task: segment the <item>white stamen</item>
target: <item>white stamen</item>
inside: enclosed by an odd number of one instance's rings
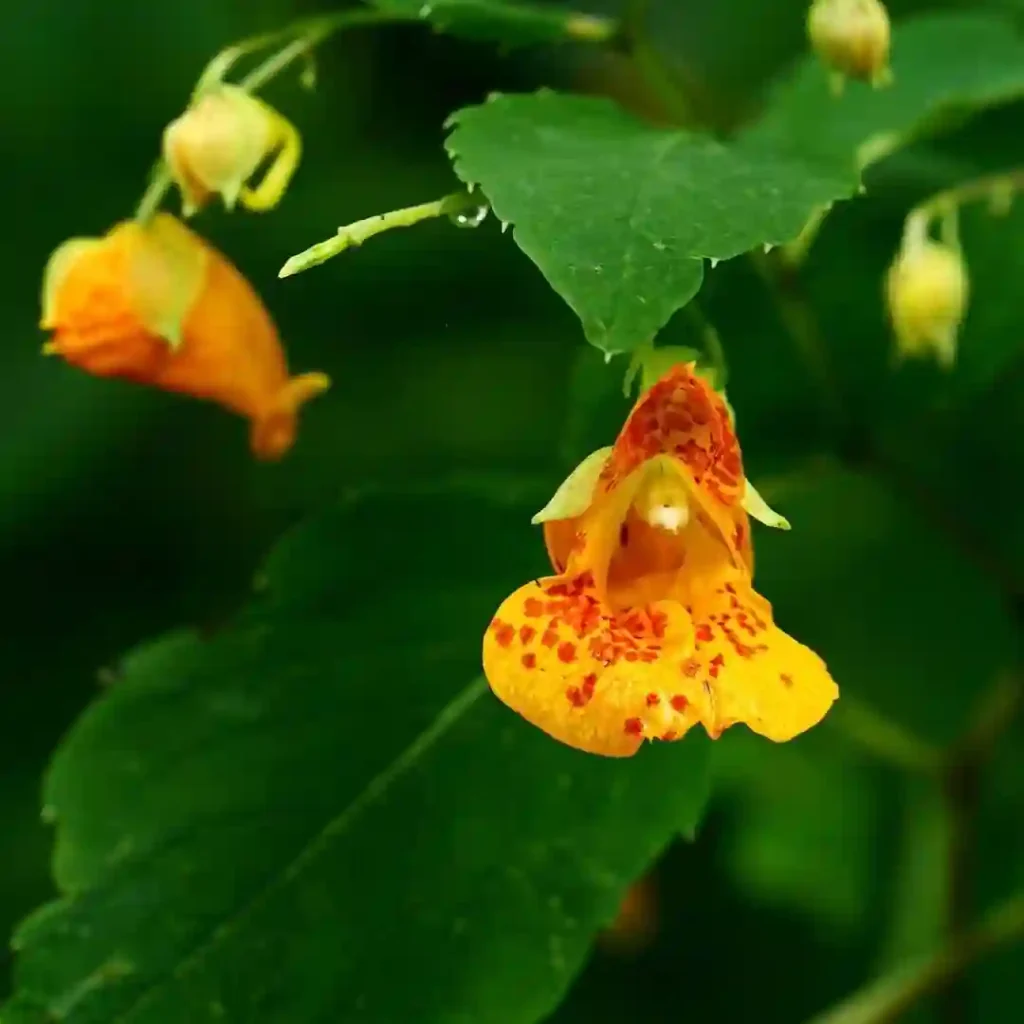
[[[648,511],[647,520],[652,526],[659,527],[672,533],[677,533],[682,529],[686,527],[690,520],[690,512],[687,505],[673,505],[661,504],[652,506]]]

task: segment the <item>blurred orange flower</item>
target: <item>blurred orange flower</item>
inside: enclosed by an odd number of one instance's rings
[[[330,386],[328,376],[318,372],[291,377],[275,326],[255,291],[239,271],[222,255],[169,214],[160,213],[145,225],[131,220],[117,225],[104,238],[72,239],[62,244],[51,257],[44,274],[42,327],[54,333],[43,349],[96,376],[122,378],[217,402],[251,421],[250,442],[256,457],[273,460],[285,454],[294,442],[298,407]]]
[[[771,740],[786,741],[821,721],[839,692],[820,658],[774,626],[770,604],[752,589],[753,562],[748,513],[778,525],[784,524],[747,484],[731,417],[724,402],[695,371],[694,364],[676,365],[639,399],[614,445],[587,458],[539,515],[556,575],[524,585],[501,604],[485,636],[482,662],[491,687],[501,700],[556,739],[582,750],[610,756],[632,756],[645,739],[675,740],[699,722],[713,739],[740,721]]]

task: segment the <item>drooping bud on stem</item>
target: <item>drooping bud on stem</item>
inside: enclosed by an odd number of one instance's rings
[[[301,140],[295,127],[275,110],[238,86],[223,84],[199,96],[183,114],[166,127],[163,139],[164,156],[172,175],[182,194],[184,215],[189,217],[218,193],[229,210],[239,201],[248,209],[262,212],[275,206],[282,196],[298,164],[301,152]],[[272,158],[259,183],[249,184],[261,165]]]
[[[959,246],[951,241],[940,242],[928,237],[928,218],[912,215],[908,220],[901,248],[889,270],[886,280],[886,299],[897,342],[897,351],[901,357],[933,356],[947,369],[955,363],[958,330],[966,312],[969,295],[969,280],[966,266]]]
[[[837,92],[841,90],[845,77],[871,82],[875,87],[887,84],[892,78],[889,70],[890,24],[887,10],[881,0],[814,0],[808,13],[807,30],[812,47],[824,63],[834,74],[833,85]]]

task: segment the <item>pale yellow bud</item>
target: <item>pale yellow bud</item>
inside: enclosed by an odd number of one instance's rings
[[[172,175],[182,194],[184,215],[191,216],[215,194],[219,194],[228,210],[238,202],[250,210],[268,210],[280,200],[297,166],[301,152],[301,141],[295,128],[275,110],[237,86],[222,85],[202,95],[178,118],[166,127],[163,140],[163,153]],[[273,157],[259,183],[250,186],[250,181],[263,163]]]
[[[886,298],[900,356],[913,357],[932,355],[945,367],[951,367],[955,361],[958,330],[966,311],[969,293],[968,273],[960,251],[955,247],[926,238],[912,237],[907,239],[888,273],[886,281]]]
[[[872,82],[875,86],[886,84],[891,78],[888,66],[890,46],[890,24],[887,10],[881,0],[814,0],[808,13],[807,29],[812,47],[827,67],[840,76],[837,81],[841,83],[843,76]]]

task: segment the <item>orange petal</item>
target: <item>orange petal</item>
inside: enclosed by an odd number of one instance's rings
[[[283,387],[272,404],[257,418],[253,419],[251,431],[251,446],[254,453],[260,459],[271,460],[279,458],[289,450],[294,442],[298,411],[301,405],[327,390],[331,381],[324,373],[314,372],[291,378]]]
[[[615,442],[610,458],[597,490],[607,494],[618,488],[644,463],[659,455],[670,455],[687,479],[694,497],[726,543],[735,562],[740,565],[744,560],[736,536],[737,522],[732,510],[741,504],[745,485],[740,449],[726,404],[707,382],[696,374],[694,364],[677,365],[640,398]]]
[[[574,549],[581,549],[585,539],[581,531],[583,517],[579,516],[571,519],[551,520],[543,522],[543,534],[548,555],[555,572],[560,574],[565,572]]]
[[[710,696],[709,714],[701,720],[713,739],[732,724],[744,723],[761,735],[778,742],[789,740],[820,722],[838,696],[838,689],[821,658],[774,625],[770,604],[751,589],[745,578],[736,572],[733,582],[723,581],[694,602],[695,651],[683,671],[702,686]]]
[[[126,221],[92,246],[76,241],[52,257],[44,287],[45,321],[55,333],[47,349],[89,372],[102,376],[119,377],[216,402],[250,419],[253,450],[259,458],[278,458],[294,440],[296,411],[302,403],[328,386],[324,374],[307,374],[291,379],[276,328],[260,299],[243,275],[223,256],[169,214],[158,214],[147,225]]]
[[[680,603],[665,601],[613,614],[599,603],[590,573],[571,578],[559,577],[533,582],[519,589],[501,605],[485,636],[483,650],[484,671],[493,690],[504,703],[556,739],[584,751],[609,756],[628,756],[636,752],[644,739],[679,739],[694,724],[712,715],[709,696],[699,681],[682,672],[694,652],[694,639],[689,617]]]

